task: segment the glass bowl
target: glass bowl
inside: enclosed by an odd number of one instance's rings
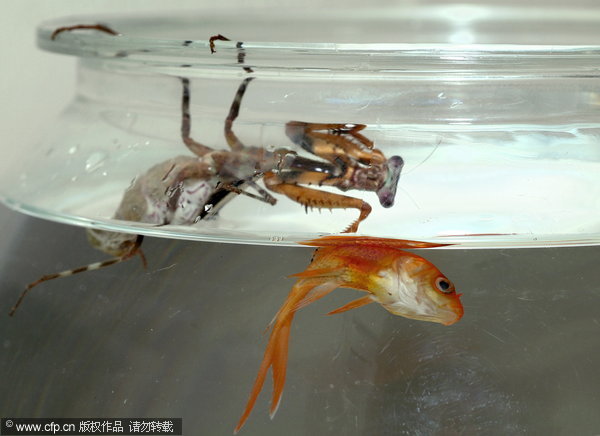
[[[181,140],[183,78],[189,79],[191,138],[214,149],[232,155],[224,134],[225,120],[241,83],[250,76],[233,130],[241,142],[272,153],[284,149],[284,158],[297,159],[303,173],[324,171],[330,179],[348,169],[348,161],[339,157],[328,163],[291,140],[288,122],[364,124],[363,133],[387,159],[399,155],[404,162],[393,206],[381,205],[376,191],[357,184],[345,187],[311,185],[316,191],[359,199],[373,207],[370,215],[359,225],[358,234],[457,244],[461,247],[503,247],[598,244],[600,240],[600,47],[597,40],[600,11],[581,8],[545,8],[436,4],[409,8],[337,10],[333,13],[250,13],[222,16],[191,12],[177,15],[69,17],[43,23],[37,29],[41,49],[79,57],[77,97],[65,108],[42,143],[24,145],[18,161],[2,163],[1,200],[19,211],[57,221],[109,230],[177,238],[244,243],[290,245],[325,234],[340,233],[360,215],[356,208],[311,210],[282,194],[268,191],[275,204],[228,192],[224,201],[201,203],[203,214],[188,222],[144,222],[123,220],[121,200],[150,169],[162,164],[162,172],[152,175],[157,183],[166,178],[177,156],[195,156]],[[245,176],[243,190],[257,194],[265,187],[263,178],[250,167],[256,161],[241,161],[236,166]],[[56,27],[101,22],[120,33],[116,36],[92,30],[64,32],[51,39]],[[233,41],[216,40],[216,53],[210,54],[208,37],[221,33]],[[277,175],[282,163],[266,168]],[[330,137],[346,137],[334,128]]]

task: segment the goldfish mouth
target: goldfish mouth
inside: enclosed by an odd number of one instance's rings
[[[453,316],[451,319],[445,320],[441,320],[440,323],[446,326],[449,326],[456,323],[457,322],[462,318],[462,315],[453,314]]]
[[[464,313],[462,305],[447,304],[436,307],[435,314],[416,316],[412,317],[412,318],[420,320],[438,323],[447,326],[457,323],[462,317]]]
[[[430,313],[431,314],[418,313],[403,311],[392,310],[388,307],[384,306],[387,310],[396,315],[404,316],[404,317],[421,321],[433,322],[447,326],[451,325],[459,321],[463,315],[462,307],[452,307],[444,306],[438,307],[434,314]]]
[[[403,316],[407,318],[424,321],[437,323],[448,326],[458,322],[464,314],[464,310],[459,300],[447,302],[449,301],[439,302],[442,304],[437,304],[431,301],[423,307],[410,306],[405,302],[397,302],[390,304],[379,303],[387,310],[393,314]]]
[[[440,323],[447,326],[451,325],[459,321],[462,317],[464,313],[463,305],[452,306],[447,306],[441,310],[443,310],[443,314],[442,312],[443,317],[440,317]]]

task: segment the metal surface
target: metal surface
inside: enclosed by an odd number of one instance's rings
[[[331,317],[322,315],[356,296],[354,291],[341,290],[300,312],[293,326],[287,384],[280,409],[272,422],[267,415],[268,385],[241,434],[453,435],[458,434],[600,434],[600,303],[598,247],[547,249],[426,251],[426,255],[464,292],[465,317],[456,325],[447,327],[394,317],[375,305]],[[143,245],[150,264],[146,271],[137,259],[106,269],[43,284],[32,291],[13,319],[6,314],[25,284],[44,274],[105,258],[87,246],[83,230],[26,217],[0,207],[3,236],[0,245],[2,288],[0,303],[0,410],[5,417],[183,417],[184,434],[230,434],[243,408],[261,359],[267,337],[262,332],[285,298],[293,282],[285,276],[305,269],[312,250],[147,239]]]

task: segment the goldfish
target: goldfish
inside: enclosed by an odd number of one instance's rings
[[[328,236],[300,243],[304,245],[320,247],[315,250],[311,263],[305,271],[293,275],[297,280],[284,303],[269,326],[271,331],[266,350],[246,406],[234,430],[235,435],[243,427],[250,414],[261,391],[270,368],[272,372],[273,388],[269,417],[273,418],[280,404],[285,383],[290,330],[292,321],[297,311],[322,298],[339,287],[350,288],[368,293],[327,314],[337,314],[375,302],[393,314],[408,318],[450,325],[460,320],[464,312],[460,299],[461,294],[457,294],[453,283],[430,262],[419,256],[402,249],[431,248],[449,245],[405,240],[358,236]]]

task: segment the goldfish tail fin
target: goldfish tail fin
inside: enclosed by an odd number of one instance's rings
[[[301,279],[295,284],[294,288],[298,288],[300,295],[304,294],[304,297],[291,307],[289,314],[282,312],[283,320],[277,322],[275,329],[277,329],[277,338],[274,342],[273,347],[272,363],[271,363],[273,382],[273,389],[270,412],[270,417],[272,420],[279,407],[281,400],[285,382],[288,356],[289,340],[292,319],[296,311],[322,298],[334,290],[339,286],[339,282],[332,280],[315,279]]]
[[[352,301],[326,314],[330,315],[342,313],[352,309],[358,308],[374,302],[370,295],[368,295]]]
[[[281,326],[278,332],[278,337],[274,347],[271,368],[272,366],[273,389],[270,411],[270,419],[273,419],[279,407],[281,400],[285,383],[288,356],[289,338],[291,327],[292,316],[290,316]]]
[[[271,419],[273,418],[280,404],[285,383],[289,341],[289,336],[294,313],[290,312],[288,316],[278,317],[271,333],[267,347],[257,376],[244,411],[239,420],[234,430],[234,434],[237,434],[244,425],[252,410],[263,387],[269,367],[272,371],[273,381],[273,391],[270,412]]]
[[[294,285],[287,299],[272,322],[272,329],[262,362],[245,408],[234,430],[235,435],[244,425],[252,410],[263,387],[268,370],[272,368],[273,384],[273,391],[270,412],[271,419],[275,415],[281,400],[285,382],[291,324],[297,310],[326,295],[338,287],[338,282],[332,281],[324,282],[316,277],[315,279],[300,279]]]
[[[244,425],[250,414],[255,404],[259,394],[264,384],[268,370],[272,363],[272,346],[275,334],[275,331],[272,333],[260,367],[251,392],[247,404],[233,432],[235,436]]]
[[[269,368],[272,368],[274,387],[272,404],[271,409],[271,418],[275,414],[281,398],[285,381],[287,356],[290,328],[293,317],[293,312],[282,320],[278,319],[271,333],[267,347],[245,409],[238,422],[234,430],[234,434],[238,433],[245,423],[251,412],[263,387]]]

